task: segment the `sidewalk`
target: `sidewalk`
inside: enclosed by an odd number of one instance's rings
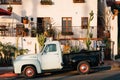
[[[104,61],[104,65],[106,65],[111,66],[111,70],[120,69],[120,59],[116,59],[115,61],[111,60],[106,60]]]
[[[13,67],[0,67],[0,78],[7,78],[12,77],[16,77],[17,75],[13,73]]]

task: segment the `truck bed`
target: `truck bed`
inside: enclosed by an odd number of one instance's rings
[[[92,51],[82,50],[82,51],[75,53],[76,52],[72,52],[68,54],[63,54],[63,60],[64,66],[70,66],[72,64],[74,67],[78,62],[83,61],[88,61],[91,67],[92,66],[97,66],[99,64],[100,60],[100,51]]]

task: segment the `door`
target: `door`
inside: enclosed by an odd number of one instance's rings
[[[50,17],[38,17],[37,20],[37,33],[41,34],[42,32],[43,34],[46,28],[48,23],[50,23]]]
[[[47,70],[56,69],[61,69],[62,68],[61,63],[61,61],[59,53],[58,53],[56,44],[50,44],[46,45],[43,51],[43,53],[41,57],[41,66],[43,70]]]

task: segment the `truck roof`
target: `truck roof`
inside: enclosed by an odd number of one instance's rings
[[[52,43],[56,44],[60,44],[59,41],[48,41],[44,43],[47,44],[54,44]]]

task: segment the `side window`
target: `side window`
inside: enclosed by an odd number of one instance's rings
[[[50,52],[54,52],[57,51],[56,46],[56,44],[49,44],[45,47],[44,52],[46,53]]]

